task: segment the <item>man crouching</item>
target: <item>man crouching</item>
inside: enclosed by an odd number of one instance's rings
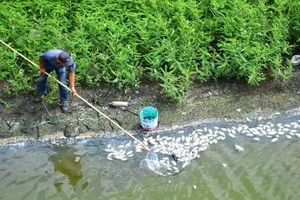
[[[37,83],[38,87],[38,93],[34,100],[41,103],[43,96],[47,94],[47,80],[48,76],[44,72],[51,73],[54,69],[57,75],[57,79],[63,84],[67,87],[66,76],[66,70],[68,68],[71,93],[73,96],[77,94],[75,87],[75,71],[76,65],[75,63],[68,53],[62,50],[56,49],[52,49],[54,50],[49,50],[44,53],[39,57],[40,69],[40,76]],[[68,90],[61,85],[59,85],[60,103],[61,108],[64,113],[68,110],[68,102],[67,104],[68,96]]]

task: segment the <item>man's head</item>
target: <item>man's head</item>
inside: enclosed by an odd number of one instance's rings
[[[59,62],[63,64],[63,65],[68,67],[69,66],[73,65],[74,63],[73,59],[72,59],[68,53],[64,51],[62,51],[58,56],[58,58],[57,58]]]

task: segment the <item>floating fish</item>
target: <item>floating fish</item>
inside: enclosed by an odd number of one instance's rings
[[[278,138],[274,138],[270,141],[273,143],[278,141]]]
[[[244,148],[243,147],[236,144],[235,145],[235,149],[240,152],[243,152],[244,150]]]

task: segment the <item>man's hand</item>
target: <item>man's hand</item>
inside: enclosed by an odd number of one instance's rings
[[[45,68],[41,67],[39,69],[41,73],[45,74],[46,70]]]
[[[77,91],[76,91],[75,87],[71,87],[71,93],[73,96],[77,95]]]

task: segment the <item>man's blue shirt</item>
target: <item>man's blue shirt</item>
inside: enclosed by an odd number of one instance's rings
[[[63,64],[59,64],[56,62],[56,58],[62,51],[63,50],[55,49],[51,49],[53,50],[49,50],[42,54],[41,57],[43,60],[45,64],[45,68],[47,69],[51,69],[58,70],[65,67]],[[76,67],[75,61],[74,64],[70,66],[67,66],[67,67],[70,72],[74,72]],[[71,57],[70,59],[72,59]]]

